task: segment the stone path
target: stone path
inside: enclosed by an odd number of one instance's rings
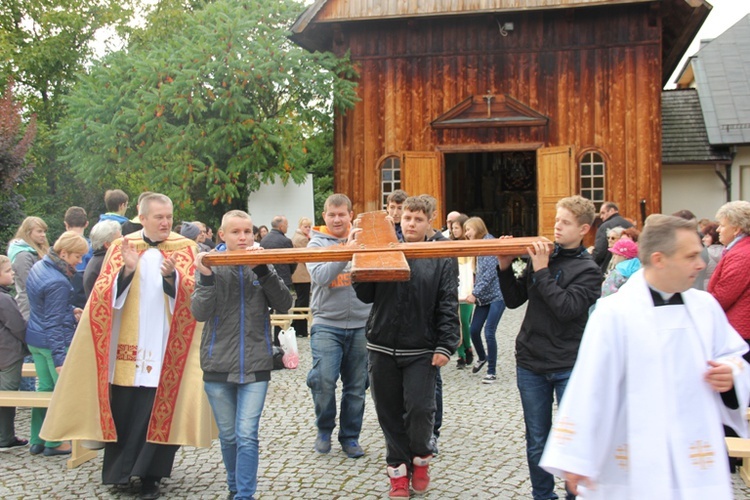
[[[443,370],[445,416],[439,445],[440,453],[431,466],[432,483],[430,491],[420,497],[427,499],[531,499],[526,465],[522,411],[515,383],[513,344],[524,310],[505,311],[498,330],[498,380],[493,386],[479,383],[485,371],[475,375],[469,370],[456,370],[454,360]],[[312,451],[315,434],[312,401],[304,380],[310,366],[309,339],[299,339],[300,365],[299,369],[274,372],[261,424],[261,443],[258,498],[263,500],[308,498],[355,499],[387,499],[388,482],[385,473],[384,444],[371,401],[368,396],[361,442],[367,454],[359,459],[348,459],[336,444],[329,455],[319,455]],[[0,499],[37,498],[83,499],[100,498],[134,498],[137,492],[123,492],[100,484],[101,456],[73,470],[66,470],[63,457],[31,456],[26,448],[0,452]],[[210,449],[183,448],[178,452],[172,477],[164,480],[162,490],[164,498],[212,499],[226,498],[227,490],[219,446],[216,440]],[[17,435],[28,437],[30,409],[18,409]],[[750,498],[750,492],[735,473],[733,479],[736,499]],[[564,497],[562,485],[558,482],[558,493]]]

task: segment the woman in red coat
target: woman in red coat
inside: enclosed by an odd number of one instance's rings
[[[718,300],[725,312],[730,323],[750,345],[750,271],[750,236],[750,202],[744,201],[733,201],[722,206],[717,213],[719,240],[725,247],[724,254],[721,258],[708,284],[708,291]],[[750,352],[744,357],[750,362]]]

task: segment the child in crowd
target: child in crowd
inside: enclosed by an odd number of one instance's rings
[[[409,195],[404,191],[399,189],[388,195],[386,203],[386,210],[388,214],[393,220],[397,237],[399,241],[404,241],[401,225],[401,220],[403,208],[403,204]]]
[[[379,422],[386,440],[387,472],[391,482],[390,498],[408,498],[410,474],[412,487],[417,494],[426,491],[430,481],[428,467],[434,453],[430,446],[436,408],[435,393],[438,368],[446,365],[459,342],[458,299],[458,266],[455,258],[434,258],[430,259],[410,259],[411,276],[408,282],[354,283],[359,300],[374,304],[366,327],[368,344],[370,372],[370,388]],[[401,222],[404,240],[408,243],[426,241],[430,229],[431,211],[429,204],[419,197],[409,197],[404,201]]]
[[[24,341],[26,329],[26,323],[16,302],[10,295],[9,287],[13,284],[13,273],[10,259],[4,255],[0,255],[0,390],[17,391],[20,386],[24,356],[29,354]],[[15,407],[1,407],[0,412],[0,449],[4,449],[28,445],[28,440],[18,438],[15,434],[14,420],[16,411]]]
[[[602,284],[602,292],[601,296],[605,297],[617,292],[634,273],[640,269],[641,265],[638,255],[638,244],[629,239],[623,237],[614,244],[609,250],[613,255],[611,262],[613,263],[614,267]]]
[[[265,265],[208,267],[201,262],[206,253],[196,255],[196,284],[192,299],[191,309],[196,319],[205,323],[200,348],[204,385],[217,423],[228,487],[235,500],[246,500],[252,498],[257,488],[257,474],[259,449],[258,430],[273,363],[269,310],[287,311],[292,306],[292,296],[274,270]],[[229,251],[253,249],[253,227],[251,218],[245,211],[233,210],[224,214],[219,234]]]

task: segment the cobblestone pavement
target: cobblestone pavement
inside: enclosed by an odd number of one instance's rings
[[[498,329],[498,380],[493,386],[479,383],[484,371],[477,374],[455,368],[455,359],[443,369],[444,389],[444,422],[439,443],[440,453],[431,466],[432,483],[429,491],[421,496],[426,499],[500,499],[531,498],[525,458],[523,417],[515,381],[513,343],[524,309],[514,311],[506,310]],[[359,459],[348,459],[336,444],[329,455],[318,455],[312,449],[315,436],[313,404],[304,379],[310,366],[309,339],[299,339],[300,365],[298,369],[274,372],[261,422],[261,441],[258,498],[263,500],[308,498],[355,499],[387,498],[388,482],[385,474],[384,443],[372,403],[368,396],[361,441],[367,455]],[[65,457],[30,456],[26,447],[0,452],[0,498],[132,498],[137,496],[137,484],[131,492],[123,492],[100,484],[101,456],[71,470],[65,469]],[[219,446],[217,440],[210,449],[180,448],[171,477],[163,480],[162,495],[167,498],[226,499],[227,491]],[[30,409],[18,409],[17,434],[28,438]],[[750,492],[734,474],[735,498],[750,498]],[[558,482],[558,493],[564,497],[562,485]]]

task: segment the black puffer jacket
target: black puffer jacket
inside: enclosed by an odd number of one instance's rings
[[[411,271],[411,279],[407,282],[354,283],[354,288],[360,301],[374,304],[365,329],[369,349],[396,356],[404,356],[431,353],[440,353],[450,357],[456,349],[459,342],[458,295],[458,266],[456,258],[437,258],[433,259],[413,259],[408,261]]]
[[[498,271],[502,293],[507,306],[512,309],[519,307],[528,300],[529,304],[516,341],[516,358],[518,366],[537,373],[548,373],[569,370],[574,366],[583,332],[588,319],[589,308],[599,298],[601,291],[601,277],[599,268],[583,246],[567,250],[556,245],[547,268],[534,273],[530,262],[520,279],[515,278],[512,267],[504,271]]]

